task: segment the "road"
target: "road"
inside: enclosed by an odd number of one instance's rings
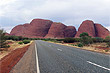
[[[23,62],[19,65],[20,62],[16,65],[10,73],[110,73],[110,56],[108,55],[98,53],[94,52],[90,52],[90,51],[83,50],[76,48],[66,46],[50,43],[44,41],[38,40],[39,41],[35,41],[35,47],[31,47],[31,51],[27,51],[25,55],[22,57],[27,58],[24,56],[27,56],[29,52],[33,51],[33,53],[28,56],[27,61],[30,56],[31,58],[29,59],[31,60],[26,62],[27,65],[29,63],[29,65],[25,66],[29,68],[23,69],[24,67],[24,63],[23,65],[24,60],[23,58],[19,61]],[[20,66],[22,68],[20,69],[17,71],[17,70]],[[32,71],[29,71],[30,70]]]

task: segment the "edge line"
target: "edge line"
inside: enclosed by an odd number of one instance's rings
[[[35,49],[36,53],[35,51],[36,55],[36,63],[37,69],[37,73],[40,73],[39,65],[38,58],[37,52],[38,54],[37,50],[36,43],[35,41]]]

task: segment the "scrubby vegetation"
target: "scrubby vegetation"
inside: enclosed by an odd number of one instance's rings
[[[18,44],[23,44],[23,42],[18,42]]]
[[[95,43],[99,42],[100,43],[104,42],[104,39],[99,37],[94,37],[96,38],[92,38],[92,41]]]
[[[81,40],[78,38],[67,38],[63,39],[63,42],[66,43],[70,43],[79,42]]]
[[[87,35],[89,34],[85,32],[81,34],[80,35],[80,41],[83,45],[87,45],[93,43],[91,36]]]
[[[5,37],[5,33],[3,29],[0,29],[0,48],[9,48],[11,46],[7,45]]]
[[[26,44],[30,43],[30,40],[23,40],[23,43]]]
[[[5,36],[5,39],[8,40],[20,41],[23,40],[28,40],[30,38],[19,36]]]
[[[80,43],[79,42],[78,47],[83,47],[83,45],[84,44]]]
[[[107,36],[105,39],[108,46],[106,47],[110,47],[110,36]]]
[[[89,34],[85,32],[81,33],[79,37],[80,38],[67,38],[59,39],[45,38],[30,38],[19,36],[10,36],[12,35],[8,36],[5,36],[5,34],[3,30],[0,30],[0,40],[1,38],[0,42],[0,46],[1,48],[4,47],[11,47],[8,45],[7,44],[6,40],[9,40],[18,41],[18,44],[22,45],[20,44],[26,44],[30,43],[31,40],[36,40],[51,41],[52,42],[65,44],[65,43],[75,46],[81,47],[86,46],[90,46],[91,44],[98,43],[106,43],[107,46],[105,47],[104,48],[109,48],[110,46],[110,36],[108,36],[104,39],[99,37],[93,37],[89,36]],[[105,50],[106,53],[107,51],[108,53],[109,49],[106,50],[106,49]]]

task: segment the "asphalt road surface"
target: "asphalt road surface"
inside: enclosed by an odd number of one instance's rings
[[[61,45],[50,43],[44,41],[38,40],[39,41],[35,41],[35,47],[31,47],[31,48],[30,52],[29,49],[24,56],[23,55],[24,59],[28,54],[26,54],[33,51],[34,52],[30,54],[27,58],[27,60],[29,59],[26,64],[27,64],[27,66],[25,65],[27,68],[23,70],[24,66],[23,61],[24,62],[23,58],[20,61],[22,61],[21,66],[20,64],[18,68],[17,64],[13,69],[15,72],[12,73],[110,73],[110,55],[100,54],[101,53],[92,52],[71,47]],[[20,66],[22,68],[18,70],[19,72],[16,71]],[[31,70],[29,72],[28,68],[29,69]],[[21,62],[17,63],[19,64]],[[31,57],[30,59],[29,56],[30,57]]]

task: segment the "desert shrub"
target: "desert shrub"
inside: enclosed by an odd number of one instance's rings
[[[45,39],[41,39],[45,41],[51,41],[55,39],[47,38]]]
[[[11,46],[9,45],[5,48],[9,48]]]
[[[80,38],[73,38],[75,42],[80,42]]]
[[[88,35],[88,33],[84,32],[80,34],[80,41],[83,45],[87,45],[93,43],[91,36]]]
[[[65,38],[63,41],[66,43],[74,43],[76,41],[72,38]]]
[[[23,44],[23,42],[18,42],[18,44]]]
[[[77,46],[79,45],[75,45],[73,46]]]
[[[0,48],[7,48],[8,47],[6,41],[5,37],[5,33],[3,29],[0,29]]]
[[[108,46],[106,47],[110,47],[110,36],[107,36],[105,39],[106,43]]]
[[[40,38],[28,38],[28,40],[40,40]]]
[[[23,38],[22,36],[18,36],[18,39],[19,41],[24,39]]]
[[[30,40],[23,40],[23,43],[26,44],[30,43]]]
[[[58,41],[64,41],[64,39],[55,39]]]
[[[106,36],[108,37],[105,37],[105,41],[106,40],[110,41],[110,36]]]
[[[104,41],[103,38],[97,37],[93,38],[92,39],[94,43],[100,42],[98,43],[100,43]]]
[[[9,38],[7,39],[17,41],[20,39],[16,36],[9,36]]]
[[[108,52],[109,50],[110,49],[105,49],[105,52]]]
[[[105,42],[107,43],[107,47],[110,47],[110,40],[109,42]]]
[[[29,40],[29,38],[27,37],[23,37],[22,41],[23,40]]]
[[[80,43],[76,46],[81,47],[83,47],[83,45],[84,44]]]
[[[79,37],[82,37],[89,36],[88,33],[84,32],[82,33],[81,33]]]
[[[9,35],[11,36],[5,36],[5,39],[8,40],[20,41],[23,40],[28,40],[30,38],[20,36],[16,36],[12,35],[13,36]]]

